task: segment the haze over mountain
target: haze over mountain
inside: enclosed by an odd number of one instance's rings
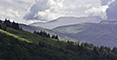
[[[75,41],[77,39],[71,38],[59,32],[56,32],[52,30],[40,27],[38,27],[27,25],[23,24],[19,24],[20,27],[25,31],[31,32],[34,33],[34,31],[39,31],[37,32],[44,31],[50,34],[50,36],[54,35],[58,35],[58,36],[60,40],[64,40]]]
[[[45,28],[50,29],[60,26],[69,25],[83,23],[90,23],[88,22],[92,23],[90,22],[94,23],[98,23],[103,20],[99,17],[79,17],[81,18],[75,17],[62,17],[48,22],[37,22],[29,25],[34,26],[41,27]]]
[[[116,45],[117,41],[117,30],[116,32],[117,28],[117,24],[114,23],[116,22],[112,23],[112,21],[108,21],[108,24],[105,20],[105,22],[97,23],[87,23],[79,24],[64,26],[58,27],[53,29],[53,31],[56,31],[66,35],[66,36],[79,40],[81,42],[85,42],[93,44],[97,46],[101,46],[101,45],[113,48],[113,47],[117,47],[117,43]]]

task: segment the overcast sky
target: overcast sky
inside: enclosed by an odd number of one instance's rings
[[[98,16],[104,19],[115,20],[117,20],[117,0],[0,0],[0,19],[2,19],[7,18],[12,20],[10,21],[15,21],[17,22],[30,24],[31,23],[39,21],[48,21],[61,17],[70,17],[68,16],[76,17],[85,17],[94,16]]]

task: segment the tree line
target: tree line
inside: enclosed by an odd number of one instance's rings
[[[44,31],[37,32],[39,31],[34,31],[34,35],[35,34],[39,35],[43,37],[56,39],[59,40],[58,36],[56,35],[49,36],[51,35]]]
[[[11,20],[5,19],[5,21],[0,20],[0,29],[7,30],[7,26],[8,27],[18,30],[22,30],[19,26],[19,24],[13,21],[14,22],[9,21]]]

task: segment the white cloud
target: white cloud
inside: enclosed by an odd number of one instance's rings
[[[102,18],[106,18],[106,11],[108,7],[108,5],[111,0],[107,0],[105,4],[105,0],[37,0],[38,2],[33,5],[30,10],[29,15],[28,13],[25,17],[25,19],[30,20],[30,18],[33,19],[46,20],[50,20],[55,19],[59,17],[66,16],[82,17],[93,16],[98,16]]]
[[[19,12],[11,9],[5,9],[7,10],[2,10],[0,11],[0,15],[1,17],[10,18],[16,18],[20,17]]]
[[[109,7],[107,6],[102,6],[98,7],[97,8],[95,7],[91,7],[93,8],[89,9],[86,11],[84,12],[89,16],[98,16],[104,19],[106,19],[107,18],[106,13],[106,9]]]

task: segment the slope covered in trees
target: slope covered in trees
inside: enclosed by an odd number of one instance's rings
[[[8,34],[2,31],[0,31],[0,60],[117,60],[117,48],[112,49],[112,50],[109,48],[101,46],[102,47],[96,47],[91,44],[83,43],[81,44],[68,41],[67,42],[58,40],[55,39],[42,37],[36,34],[35,34],[21,30],[14,29],[9,27],[5,27],[7,28],[6,32],[10,32],[9,33],[17,36],[28,40],[32,42],[33,43],[26,42],[28,41],[23,41],[19,39],[12,36],[13,35],[8,35]]]
[[[75,46],[73,42],[69,42],[65,43],[61,42],[57,42],[58,46],[57,48],[57,45],[56,47],[54,46],[53,48],[53,46],[46,43],[44,43],[40,42],[39,44],[29,43],[22,41],[19,40],[13,37],[5,35],[5,34],[0,33],[0,59],[3,60],[116,60],[117,58],[116,54],[113,52],[115,49],[112,51],[108,48],[102,47],[101,48],[95,47],[93,45],[90,46],[91,45],[84,44],[78,45],[76,44]],[[90,48],[87,46],[94,47],[92,50],[86,48]],[[63,46],[59,46],[60,45],[62,44],[66,44]]]

